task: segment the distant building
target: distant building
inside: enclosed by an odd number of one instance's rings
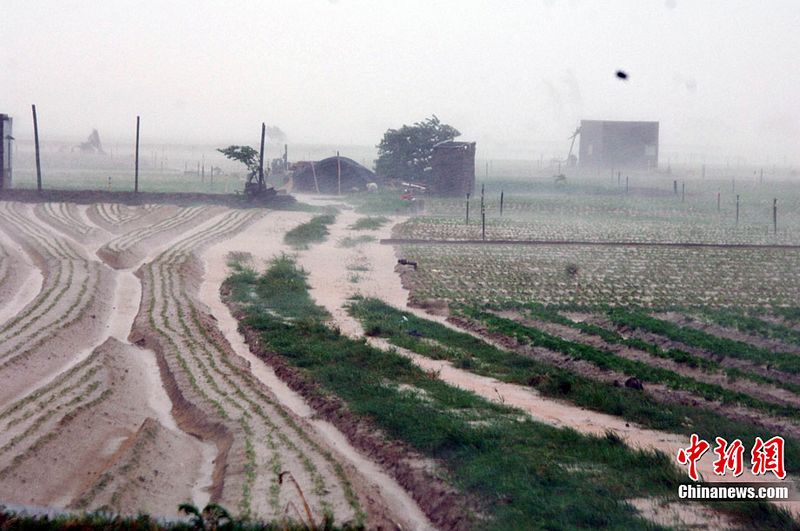
[[[654,169],[658,168],[659,134],[659,122],[606,121],[590,120],[581,120],[580,130],[579,165],[584,168]]]
[[[431,187],[431,192],[436,195],[447,196],[462,196],[475,190],[475,158],[476,142],[445,141],[434,145],[431,163],[431,178],[429,182]]]
[[[12,120],[10,116],[4,114],[0,114],[0,189],[10,188],[12,181],[12,144],[13,139],[12,132]]]
[[[293,166],[293,191],[328,194],[347,193],[355,190],[364,191],[368,183],[375,182],[376,178],[374,172],[355,161],[349,158],[341,156],[334,156],[316,162],[306,161],[297,162]]]

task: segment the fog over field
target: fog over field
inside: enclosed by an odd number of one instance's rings
[[[282,128],[290,143],[375,146],[385,129],[420,120],[433,113],[462,131],[464,139],[478,141],[479,158],[537,158],[545,147],[566,151],[566,140],[581,119],[660,120],[662,151],[706,157],[708,162],[740,161],[750,164],[797,164],[800,144],[800,70],[796,66],[800,4],[792,0],[704,2],[661,0],[592,2],[576,0],[514,1],[440,1],[308,0],[229,3],[181,0],[169,2],[115,0],[88,2],[2,0],[0,4],[0,111],[15,117],[15,137],[24,142],[32,137],[30,103],[37,103],[43,138],[83,139],[95,127],[105,140],[125,142],[132,138],[136,114],[143,117],[143,134],[150,142],[256,143],[260,121]],[[627,81],[614,76],[617,69],[628,73]]]

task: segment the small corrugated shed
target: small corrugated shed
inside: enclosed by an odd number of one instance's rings
[[[475,190],[475,160],[476,142],[459,142],[451,140],[438,143],[434,147],[431,162],[431,192],[436,195],[445,196],[462,196]]]
[[[293,175],[293,191],[329,194],[335,194],[339,192],[339,173],[341,170],[341,192],[345,193],[355,190],[364,191],[368,183],[375,182],[375,174],[369,169],[349,158],[340,156],[336,156],[313,162],[307,161],[295,163],[295,169]]]
[[[580,127],[579,165],[584,168],[604,168],[649,170],[658,168],[659,140],[659,121],[628,121],[582,120]]]

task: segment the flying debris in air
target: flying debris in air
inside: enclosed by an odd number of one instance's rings
[[[622,80],[626,80],[628,79],[628,75],[625,71],[621,70],[617,70],[616,73],[616,77]]]

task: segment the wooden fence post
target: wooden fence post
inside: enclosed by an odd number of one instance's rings
[[[259,175],[258,192],[262,191],[265,187],[264,180],[264,152],[265,140],[266,128],[265,123],[262,122],[262,126],[260,146],[259,161]]]
[[[773,198],[773,220],[774,234],[777,234],[777,198]]]
[[[138,193],[139,167],[139,156],[140,134],[140,118],[141,117],[137,116],[136,123],[136,131],[135,154],[135,180],[134,193]]]
[[[337,173],[338,191],[338,195],[341,195],[341,170],[340,153],[338,150],[336,154],[337,160]]]
[[[485,202],[484,197],[485,199],[485,193],[484,184],[482,184],[481,193],[481,211],[482,233],[482,239],[485,240]]]
[[[40,151],[38,129],[38,122],[36,108],[34,104],[32,104],[32,109],[34,129],[35,151],[35,156],[37,176],[37,191],[40,192],[42,191],[42,181],[41,174],[40,155]]]

